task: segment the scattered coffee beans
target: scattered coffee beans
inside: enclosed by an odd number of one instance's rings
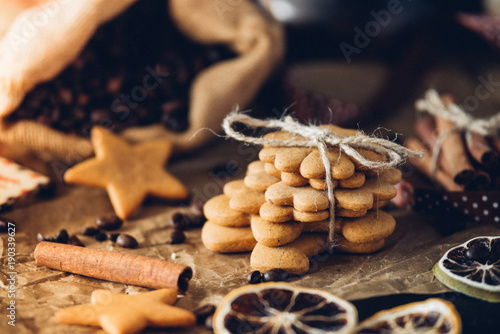
[[[118,237],[121,234],[119,233],[107,233],[107,235],[108,239],[112,241],[112,242],[116,242]]]
[[[92,126],[97,125],[105,126],[112,131],[118,132],[128,127],[158,123],[173,131],[184,131],[188,126],[189,88],[196,74],[215,62],[232,57],[231,53],[221,46],[203,46],[192,41],[182,35],[168,15],[166,1],[139,1],[121,15],[99,27],[78,57],[63,71],[51,81],[37,85],[25,98],[19,108],[9,116],[9,120],[31,119],[64,132],[87,136]]]
[[[138,243],[135,238],[127,234],[119,234],[116,240],[116,244],[121,247],[126,248],[136,248],[138,245]]]
[[[97,218],[95,222],[99,229],[101,229],[109,231],[118,229],[122,226],[123,222],[120,218],[115,215],[110,215],[112,216],[104,216]]]
[[[107,234],[103,232],[101,232],[97,233],[97,234],[93,236],[95,240],[100,241],[98,242],[106,241],[107,239]]]
[[[186,238],[185,233],[181,230],[175,229],[171,234],[170,239],[171,237],[170,244],[179,244],[184,242]]]
[[[68,233],[65,229],[61,229],[56,235],[55,238],[55,242],[59,243],[63,243],[64,244],[68,243],[69,238],[69,234]]]
[[[269,282],[273,281],[276,282],[281,281],[285,281],[287,280],[289,276],[288,272],[282,269],[273,269],[266,271],[262,276],[262,281],[265,282]]]
[[[82,230],[81,234],[87,236],[94,236],[99,233],[99,230],[97,228],[93,227],[87,227]]]
[[[261,271],[252,271],[247,277],[247,282],[250,284],[257,284],[262,282],[262,276],[260,272]]]
[[[216,308],[214,305],[210,304],[206,304],[195,309],[193,312],[196,317],[197,321],[197,324],[201,325],[205,323],[206,319],[210,316],[215,312]]]
[[[188,229],[190,218],[187,214],[178,212],[173,215],[170,221],[170,225],[179,230],[184,230]]]
[[[75,246],[85,247],[85,245],[79,240],[77,236],[73,235],[69,238],[68,243],[69,244]]]

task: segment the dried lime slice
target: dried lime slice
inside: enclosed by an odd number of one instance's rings
[[[449,250],[433,268],[434,274],[438,280],[448,287],[467,295],[492,302],[500,302],[500,237],[477,237]]]
[[[313,334],[336,333],[351,333],[357,322],[357,310],[351,303],[332,294],[321,290],[300,287],[285,283],[268,282],[256,285],[245,286],[232,291],[224,297],[214,315],[213,322],[214,332],[220,334],[238,333],[287,334]]]
[[[416,302],[399,306],[391,309],[378,312],[358,325],[354,333],[359,334],[375,334],[379,333],[388,334],[420,333],[437,334],[457,334],[461,333],[461,319],[453,304],[438,298],[432,298],[422,302]]]

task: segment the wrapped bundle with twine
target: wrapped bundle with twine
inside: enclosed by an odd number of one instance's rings
[[[15,115],[27,94],[39,85],[52,80],[77,58],[99,27],[118,16],[138,0],[25,0],[14,5],[8,1],[0,0],[0,8],[4,17],[0,26],[0,142],[9,145],[26,147],[48,159],[71,163],[87,158],[93,154],[89,139],[81,134],[65,133],[34,120],[18,119],[12,123],[8,118]],[[282,27],[267,17],[249,0],[228,1],[224,0],[211,1],[197,0],[171,0],[167,2],[168,14],[176,28],[189,39],[204,45],[225,45],[235,56],[210,65],[196,74],[189,86],[189,97],[188,128],[180,133],[170,131],[161,124],[128,127],[119,132],[122,136],[133,142],[163,138],[170,140],[178,152],[193,150],[210,140],[210,133],[201,133],[194,137],[194,133],[201,128],[209,128],[219,131],[222,120],[236,105],[247,106],[254,98],[263,84],[283,58],[284,49]]]

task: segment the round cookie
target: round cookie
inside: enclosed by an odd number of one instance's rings
[[[353,243],[341,237],[338,237],[339,244],[336,249],[343,252],[357,254],[368,254],[373,253],[381,249],[384,245],[386,239],[382,239],[378,241],[370,243]]]
[[[231,227],[221,226],[210,221],[207,221],[204,225],[201,232],[201,238],[204,245],[209,250],[219,253],[226,253],[247,252],[252,250],[257,243],[253,235],[250,227]]]
[[[372,211],[363,217],[351,219],[342,219],[342,235],[347,241],[358,244],[363,243],[372,243],[384,239],[394,232],[396,222],[392,216],[383,211]]]
[[[282,223],[275,223],[267,222],[259,216],[255,215],[251,219],[251,229],[254,237],[259,243],[270,247],[283,246],[295,240],[301,235],[303,227],[303,223],[294,221]]]
[[[275,223],[279,223],[291,221],[310,222],[315,222],[327,219],[329,216],[329,211],[325,210],[314,212],[305,212],[297,210],[290,206],[282,206],[273,204],[266,202],[261,207],[259,212],[261,218],[267,221]]]
[[[257,243],[252,252],[250,262],[253,270],[257,270],[263,272],[276,268],[283,269],[292,274],[301,275],[306,273],[309,269],[309,257],[320,253],[326,250],[326,235],[319,233],[309,233],[301,235],[297,240],[287,245],[278,247],[270,247]]]
[[[203,210],[205,217],[212,222],[222,226],[234,227],[249,226],[250,224],[250,215],[236,211],[231,209],[229,205],[230,199],[227,195],[221,194],[210,199],[204,204]]]

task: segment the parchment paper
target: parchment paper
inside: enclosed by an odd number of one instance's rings
[[[97,288],[132,293],[147,291],[145,288],[103,281],[36,266],[33,257],[37,233],[53,235],[63,227],[71,233],[79,233],[83,227],[92,225],[98,216],[113,213],[105,191],[87,187],[71,187],[59,183],[55,196],[51,199],[30,201],[2,215],[17,222],[16,247],[17,294],[16,299],[16,328],[7,325],[6,310],[8,299],[6,235],[1,233],[0,249],[2,256],[0,260],[0,333],[103,333],[95,328],[58,324],[53,317],[55,311],[66,306],[90,302],[90,293]],[[446,250],[475,236],[500,234],[497,227],[480,223],[472,224],[465,230],[446,237],[441,236],[436,228],[426,218],[415,213],[400,211],[389,211],[396,217],[397,229],[380,252],[370,255],[349,255],[335,254],[323,259],[313,266],[312,272],[293,282],[298,285],[321,288],[351,300],[398,293],[417,293],[430,294],[443,293],[449,290],[433,278],[431,269]],[[134,236],[139,241],[139,247],[132,250],[114,247],[110,241],[100,243],[89,237],[79,238],[89,247],[144,255],[174,261],[191,266],[195,272],[186,295],[180,298],[177,305],[190,310],[206,303],[217,304],[226,293],[235,288],[246,285],[246,276],[251,270],[249,264],[249,254],[222,255],[213,253],[204,248],[200,239],[200,228],[187,231],[187,242],[177,245],[168,244],[169,236],[172,231],[168,221],[174,211],[187,209],[161,200],[148,200],[136,214],[126,222],[120,231]],[[205,199],[220,193],[224,183],[242,176],[247,164],[257,158],[258,148],[220,139],[214,147],[204,149],[192,155],[178,158],[166,167],[181,179],[192,191],[195,196]],[[392,130],[404,131],[414,114],[409,107],[383,124],[392,124]],[[203,327],[195,327],[183,331],[169,330],[168,333],[207,333]],[[212,167],[224,166],[218,174],[211,173]],[[48,166],[44,171],[53,174]]]

